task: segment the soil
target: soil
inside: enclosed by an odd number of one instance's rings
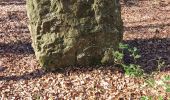
[[[0,100],[30,100],[34,99],[47,100],[80,99],[101,100],[105,99],[112,100],[139,100],[143,96],[152,96],[154,100],[158,100],[158,96],[163,96],[165,100],[170,99],[170,94],[166,93],[164,88],[160,86],[154,88],[146,85],[143,78],[130,77],[125,75],[122,70],[113,66],[95,66],[69,67],[59,70],[55,72],[47,72],[42,69],[39,65],[35,57],[34,52],[31,46],[31,39],[29,31],[27,26],[28,24],[28,19],[26,13],[25,4],[25,0],[1,0],[0,3]],[[124,22],[124,37],[123,42],[128,44],[133,47],[137,47],[142,57],[138,60],[138,64],[147,72],[152,72],[156,70],[158,65],[157,62],[160,59],[165,62],[165,66],[161,70],[161,72],[157,73],[154,77],[155,80],[159,80],[165,75],[170,75],[170,7],[170,0],[125,0],[121,1],[122,9],[122,18]]]

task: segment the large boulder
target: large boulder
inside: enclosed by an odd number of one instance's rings
[[[119,0],[27,0],[27,12],[29,20],[29,28],[31,33],[32,39],[32,45],[34,49],[36,56],[40,63],[40,65],[48,69],[51,69],[59,67],[77,65],[89,65],[100,64],[105,63],[103,64],[111,63],[113,58],[112,54],[112,50],[116,48],[122,39],[123,33],[122,35],[123,24],[121,18],[121,12],[120,7]]]

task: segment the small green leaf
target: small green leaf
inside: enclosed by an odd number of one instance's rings
[[[160,97],[159,95],[158,100],[164,100],[164,99],[161,95]]]
[[[170,75],[168,75],[164,77],[165,81],[170,81]]]
[[[166,89],[166,92],[170,92],[170,87]]]
[[[128,51],[130,52],[134,51],[130,48],[128,48]]]
[[[142,100],[152,100],[152,97],[151,96],[147,97],[149,96],[143,96],[139,99]]]
[[[137,48],[135,47],[133,49],[135,53],[137,50]]]
[[[126,44],[120,43],[119,45],[119,49],[125,49],[129,48],[128,44]]]
[[[142,100],[148,100],[148,97],[147,96],[143,96],[139,99]]]
[[[170,84],[166,84],[166,88],[170,88]]]
[[[153,79],[148,79],[145,81],[149,86],[154,87],[155,85],[155,80]]]
[[[135,58],[137,59],[141,57],[141,55],[136,55]]]

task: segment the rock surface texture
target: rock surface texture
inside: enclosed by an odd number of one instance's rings
[[[118,44],[122,39],[122,34],[123,24],[121,18],[121,16],[119,0],[27,0],[27,10],[29,21],[29,27],[31,34],[33,42],[32,44],[37,58],[42,66],[48,69],[52,69],[54,68],[73,65],[91,65],[100,64],[104,63],[105,64],[112,62],[112,50],[116,48]]]

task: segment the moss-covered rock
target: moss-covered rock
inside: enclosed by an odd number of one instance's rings
[[[29,28],[31,33],[32,39],[32,44],[37,58],[42,66],[48,69],[52,69],[58,67],[68,66],[73,65],[91,65],[95,64],[108,63],[112,61],[112,50],[116,48],[118,44],[122,39],[122,30],[123,24],[121,18],[120,7],[119,0],[27,0],[27,12],[29,19]]]

